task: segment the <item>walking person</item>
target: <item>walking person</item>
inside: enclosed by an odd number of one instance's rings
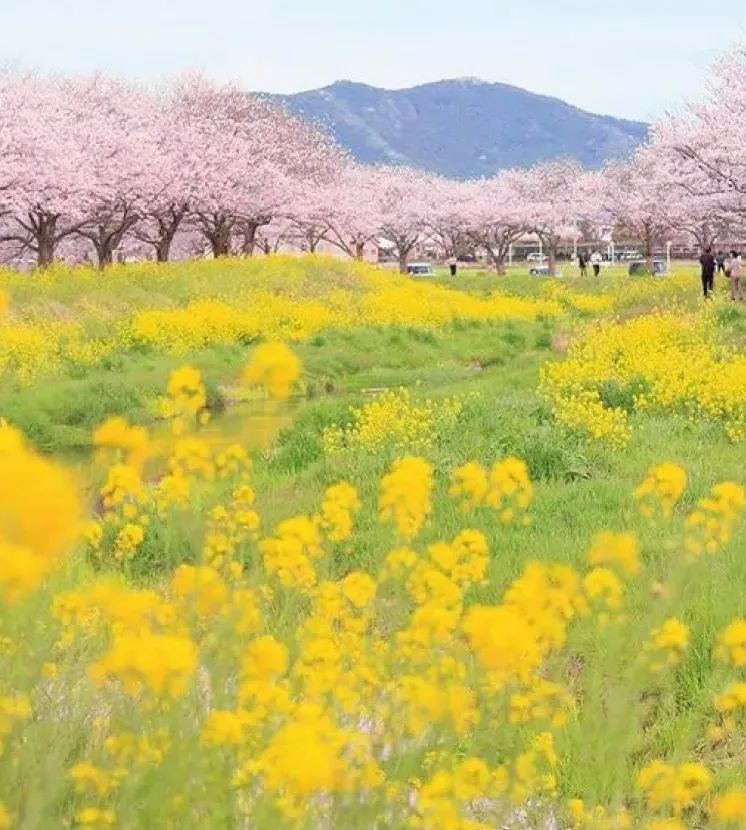
[[[598,277],[600,275],[601,267],[603,260],[602,255],[598,251],[594,251],[591,256],[590,260],[593,270],[594,276]]]
[[[743,263],[741,255],[736,251],[732,251],[730,260],[727,271],[730,282],[731,290],[731,297],[733,301],[743,302],[744,299],[741,282],[743,274]]]
[[[455,277],[457,275],[458,265],[458,261],[455,256],[451,256],[447,261],[449,268],[451,277]]]
[[[711,295],[714,289],[714,277],[717,264],[716,260],[712,253],[712,249],[708,247],[700,257],[701,272],[701,276],[704,298],[708,299]]]
[[[580,270],[580,274],[583,278],[587,276],[587,271],[588,261],[586,253],[584,251],[580,251],[577,256],[578,265]]]
[[[719,274],[721,273],[726,274],[726,256],[723,251],[719,251],[716,256],[717,272]]]

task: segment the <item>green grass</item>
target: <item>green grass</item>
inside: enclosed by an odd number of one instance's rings
[[[21,428],[37,447],[87,470],[91,429],[112,413],[158,428],[153,408],[174,368],[188,362],[200,369],[207,384],[214,428],[256,450],[254,481],[266,533],[287,516],[316,512],[324,487],[346,479],[357,487],[364,504],[354,540],[332,553],[328,576],[339,578],[355,568],[374,573],[398,540],[377,519],[378,482],[398,453],[393,447],[380,452],[353,450],[326,455],[320,438],[325,427],[347,421],[349,410],[383,389],[408,388],[415,399],[463,396],[466,404],[455,426],[439,432],[426,455],[435,467],[439,499],[417,548],[454,536],[469,523],[485,532],[492,553],[487,581],[470,593],[468,602],[496,603],[529,562],[561,563],[583,570],[588,545],[598,530],[634,531],[642,541],[646,575],[631,585],[626,623],[602,632],[587,624],[572,633],[566,655],[584,654],[583,705],[562,736],[562,749],[575,763],[562,771],[562,796],[582,793],[589,801],[613,802],[627,791],[633,767],[651,756],[691,757],[709,717],[713,693],[722,687],[722,678],[711,670],[711,650],[717,632],[734,617],[746,615],[746,536],[740,532],[721,556],[684,569],[675,531],[649,525],[634,509],[631,494],[652,464],[670,460],[686,467],[690,483],[674,520],[680,524],[687,511],[719,480],[744,481],[744,453],[728,442],[720,426],[696,424],[674,415],[630,415],[634,434],[626,450],[604,449],[558,427],[537,391],[540,366],[562,357],[551,349],[555,335],[577,326],[577,316],[555,323],[454,323],[435,330],[382,327],[324,331],[295,346],[304,368],[302,395],[283,408],[233,403],[236,382],[250,348],[224,345],[173,357],[130,350],[110,365],[84,373],[0,389],[0,414]],[[445,495],[451,471],[471,459],[488,465],[509,454],[525,459],[537,490],[531,525],[504,527],[488,509],[466,517]],[[657,624],[674,612],[696,632],[685,662],[668,679],[666,690],[642,707],[637,696],[642,684],[633,667],[653,620]],[[130,577],[158,585],[167,566],[197,558],[204,516],[198,516],[148,548],[148,557]],[[55,283],[53,302],[69,302],[83,289],[98,303],[125,304],[139,301],[152,274],[124,273],[116,302],[84,274],[77,288]],[[496,287],[523,296],[540,296],[548,283],[516,271],[502,279],[486,273],[461,272],[459,289],[485,295]],[[612,294],[625,284],[623,273],[598,280],[567,279],[570,291]],[[746,342],[744,316],[725,307],[719,317],[734,344]],[[186,274],[185,283],[163,289],[162,303],[173,303],[193,295],[195,277]],[[293,632],[299,611],[290,605],[280,607],[273,631]],[[627,391],[608,387],[603,396],[611,406],[629,405]],[[31,287],[13,283],[16,300],[34,307]],[[666,583],[674,599],[650,600],[653,582]],[[689,304],[697,302],[696,272],[689,270],[693,290],[682,299]],[[485,756],[491,752],[493,732],[485,727],[481,739]],[[216,272],[216,292],[228,290],[229,278]],[[654,305],[649,302],[624,311],[635,314]],[[313,269],[307,287],[315,280],[326,277]]]
[[[531,560],[570,565],[582,570],[590,541],[599,530],[633,531],[642,541],[647,570],[645,578],[632,585],[627,624],[595,641],[586,628],[571,640],[568,650],[596,657],[586,676],[587,699],[581,714],[565,732],[563,748],[576,760],[573,767],[562,772],[567,796],[581,792],[590,800],[613,801],[628,787],[633,762],[656,756],[682,758],[694,751],[705,724],[712,721],[711,700],[724,681],[711,670],[711,652],[717,633],[734,618],[746,615],[746,536],[739,534],[717,561],[709,560],[692,567],[662,555],[670,537],[659,529],[653,531],[634,509],[631,493],[653,463],[668,460],[684,465],[691,481],[674,519],[681,523],[686,512],[719,480],[744,481],[743,452],[736,452],[718,427],[695,425],[674,416],[662,417],[633,416],[634,437],[626,451],[602,450],[557,429],[534,391],[538,361],[524,353],[497,370],[482,372],[474,380],[449,383],[424,382],[417,391],[429,396],[468,390],[476,392],[457,427],[438,442],[427,455],[435,464],[440,492],[446,490],[448,473],[471,458],[488,463],[509,453],[525,458],[537,487],[531,526],[504,527],[486,510],[470,520],[486,533],[492,554],[487,585],[472,592],[471,602],[496,603]],[[341,479],[357,485],[365,504],[355,541],[338,567],[340,575],[355,567],[374,572],[380,567],[382,553],[396,545],[393,537],[378,524],[376,514],[377,482],[395,455],[352,452],[331,458],[324,455],[317,436],[325,425],[343,418],[343,401],[318,401],[304,406],[295,424],[282,432],[276,446],[256,467],[260,511],[270,525],[293,513],[315,511],[322,488]],[[636,693],[641,681],[638,673],[625,675],[625,668],[635,664],[641,643],[649,635],[651,586],[656,580],[669,586],[673,597],[652,606],[657,625],[670,614],[678,615],[696,634],[684,664],[676,670],[666,694],[651,701],[647,723],[642,723]],[[464,525],[464,515],[442,498],[417,547],[455,536]],[[647,609],[636,618],[635,609]],[[603,734],[603,741],[588,738]]]

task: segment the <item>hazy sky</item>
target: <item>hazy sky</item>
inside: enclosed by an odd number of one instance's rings
[[[697,93],[712,59],[734,40],[746,39],[746,2],[739,0],[441,0],[278,0],[125,0],[0,0],[0,60],[23,66],[78,71],[106,70],[147,79],[197,68],[218,79],[235,80],[248,89],[287,92],[317,87],[341,78],[394,88],[444,78],[470,76],[513,84],[561,98],[589,110],[650,120],[677,101]]]

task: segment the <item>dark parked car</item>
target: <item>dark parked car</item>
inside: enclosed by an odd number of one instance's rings
[[[411,276],[424,277],[431,277],[435,275],[432,265],[430,263],[420,262],[412,263],[407,265],[407,274]]]
[[[644,261],[635,261],[630,264],[629,269],[629,276],[649,276],[648,262]],[[652,267],[653,276],[664,276],[667,272],[666,262],[659,260],[653,260]]]

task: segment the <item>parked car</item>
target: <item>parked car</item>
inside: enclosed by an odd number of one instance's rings
[[[642,253],[640,251],[632,250],[624,250],[619,252],[618,257],[618,261],[634,262],[639,261],[643,259]]]
[[[549,268],[548,264],[543,264],[539,265],[536,265],[530,268],[529,273],[532,276],[550,276]]]
[[[547,257],[541,253],[537,252],[530,252],[526,258],[527,262],[547,262]]]
[[[415,263],[411,263],[407,265],[407,274],[411,276],[424,277],[428,277],[435,276],[433,268],[430,263],[419,262]]]
[[[649,274],[648,263],[644,260],[638,260],[630,264],[628,272],[630,276],[648,276]],[[652,266],[653,276],[663,276],[667,274],[667,266],[665,261],[661,260],[654,260]]]

